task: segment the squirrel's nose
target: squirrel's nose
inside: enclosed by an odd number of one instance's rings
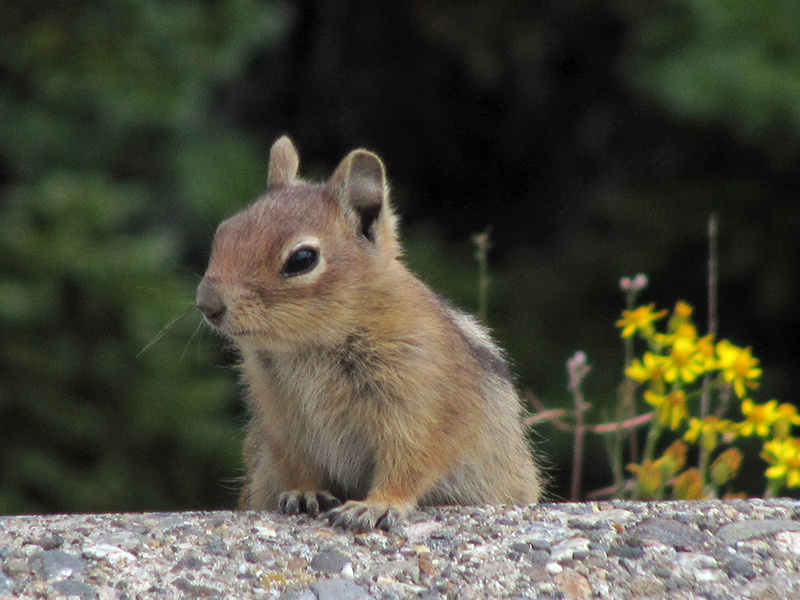
[[[209,323],[214,326],[219,326],[224,318],[226,311],[226,307],[222,297],[217,288],[214,281],[210,278],[203,278],[197,289],[196,300],[198,308],[202,312]]]

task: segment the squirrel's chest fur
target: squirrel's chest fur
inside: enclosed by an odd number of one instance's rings
[[[348,497],[366,497],[373,476],[377,446],[388,436],[384,429],[388,414],[407,411],[398,382],[406,375],[402,372],[420,351],[414,343],[396,340],[382,343],[383,351],[377,349],[378,342],[363,331],[354,331],[338,344],[327,346],[310,346],[289,352],[264,350],[243,351],[244,377],[250,391],[250,405],[256,421],[270,433],[270,437],[282,450],[303,458],[327,488],[336,490]],[[392,348],[392,352],[385,352],[387,346]]]

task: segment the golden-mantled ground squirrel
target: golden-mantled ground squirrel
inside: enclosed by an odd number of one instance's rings
[[[483,327],[471,317],[448,304],[410,273],[400,259],[396,217],[389,202],[384,165],[375,154],[359,148],[344,158],[326,184],[312,184],[298,178],[299,157],[290,139],[282,136],[271,149],[267,192],[251,206],[222,223],[216,232],[210,263],[197,291],[197,304],[209,323],[238,346],[252,414],[245,445],[247,477],[241,497],[241,508],[317,515],[324,510],[332,524],[359,531],[391,527],[416,505],[534,503],[540,496],[540,478],[520,422],[520,406],[503,355]]]

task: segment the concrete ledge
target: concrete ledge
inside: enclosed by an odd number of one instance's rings
[[[356,535],[329,528],[324,521],[250,512],[28,516],[0,516],[0,598],[160,599],[185,598],[381,599],[398,598],[613,598],[757,598],[761,600],[800,598],[800,500],[750,500],[652,503],[621,502],[556,504],[522,507],[449,507],[419,511],[395,532]]]

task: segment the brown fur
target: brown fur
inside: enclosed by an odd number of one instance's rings
[[[292,143],[284,136],[274,144],[270,158],[268,191],[255,203],[219,226],[209,267],[198,289],[198,305],[213,326],[234,340],[241,352],[243,376],[248,388],[252,418],[245,445],[247,479],[241,497],[242,508],[316,513],[332,508],[328,516],[335,524],[358,530],[391,526],[416,505],[444,504],[535,503],[540,496],[540,480],[519,421],[520,406],[501,352],[478,322],[438,298],[403,266],[382,161],[369,151],[355,150],[345,158],[325,185],[308,184],[297,178],[299,159]],[[303,249],[317,251],[318,263],[306,272],[295,274],[286,262]]]

